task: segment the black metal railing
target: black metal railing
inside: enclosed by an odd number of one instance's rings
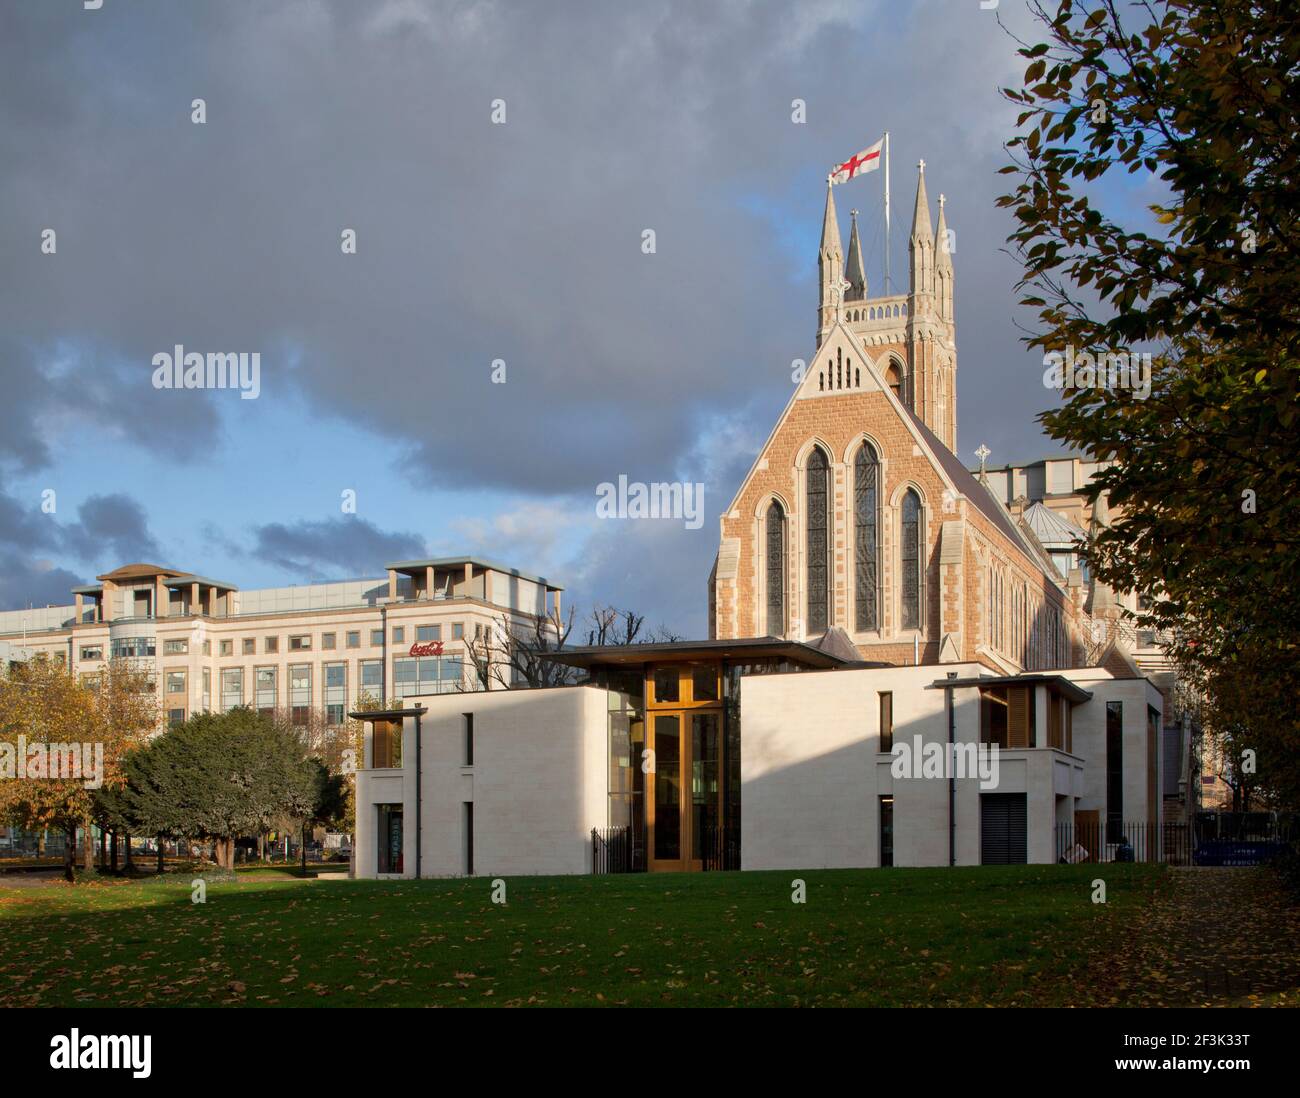
[[[1194,822],[1168,821],[1161,823],[1112,821],[1064,823],[1056,825],[1056,860],[1067,862],[1161,862],[1173,865],[1258,865],[1270,861],[1290,845],[1300,842],[1300,822],[1295,817],[1261,813],[1198,813]]]
[[[741,869],[740,852],[740,832],[738,827],[734,826],[705,823],[701,829],[701,858],[703,871],[727,871]]]
[[[1078,863],[1125,862],[1189,864],[1192,850],[1190,828],[1185,824],[1170,823],[1101,821],[1056,824],[1055,851],[1057,862]]]
[[[592,874],[630,873],[634,871],[634,842],[631,828],[627,826],[592,828]]]

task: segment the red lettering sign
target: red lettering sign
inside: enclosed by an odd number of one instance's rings
[[[409,651],[409,655],[413,657],[436,656],[441,656],[443,653],[443,642],[438,641],[423,643],[413,643]]]

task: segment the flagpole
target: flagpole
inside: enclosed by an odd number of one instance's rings
[[[885,173],[884,196],[885,230],[884,283],[885,296],[889,295],[891,291],[890,278],[890,196],[889,173],[889,134],[887,130],[884,135],[884,169]]]

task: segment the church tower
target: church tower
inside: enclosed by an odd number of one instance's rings
[[[944,196],[939,196],[937,228],[932,225],[923,165],[921,160],[909,239],[909,280],[907,292],[871,297],[857,221],[857,211],[853,211],[847,259],[843,253],[832,189],[828,187],[818,258],[819,286],[817,348],[821,347],[835,326],[837,313],[875,363],[898,399],[910,408],[950,450],[956,450],[956,354],[953,291],[952,233],[948,230]]]

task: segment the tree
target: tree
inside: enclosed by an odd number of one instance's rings
[[[298,736],[269,717],[242,706],[224,713],[199,713],[125,757],[125,784],[116,800],[117,809],[143,833],[214,841],[217,864],[233,869],[235,837],[259,833],[281,814],[297,819],[309,817],[316,806],[312,767],[307,762]]]
[[[999,200],[1019,221],[1009,240],[1025,266],[1022,303],[1038,310],[1038,325],[1025,342],[1048,354],[1152,356],[1151,388],[1079,384],[1042,417],[1049,434],[1105,463],[1089,490],[1116,505],[1114,520],[1091,540],[1087,551],[1093,574],[1116,590],[1140,590],[1153,596],[1137,624],[1173,632],[1172,654],[1183,676],[1206,697],[1206,724],[1258,748],[1261,781],[1293,805],[1300,804],[1300,726],[1290,694],[1300,663],[1300,604],[1287,593],[1300,557],[1300,509],[1294,490],[1300,455],[1294,441],[1300,383],[1300,143],[1294,139],[1300,87],[1293,75],[1300,52],[1293,7],[1287,0],[1181,0],[1130,5],[1122,15],[1115,0],[1057,0],[1054,12],[1033,3],[1047,40],[1023,45],[1024,85],[1003,94],[1023,108],[1005,172],[1020,177],[1013,191]],[[1162,193],[1146,225],[1125,225],[1126,204],[1114,200],[1114,177],[1126,173]]]
[[[0,681],[0,758],[10,759],[12,768],[0,766],[0,812],[17,820],[20,826],[33,829],[58,828],[65,832],[65,875],[74,880],[72,869],[77,829],[83,831],[83,869],[94,870],[92,837],[96,791],[121,782],[121,760],[125,752],[156,728],[160,716],[152,678],[115,660],[88,684],[77,682],[60,662],[41,656],[16,665]]]
[[[570,685],[580,679],[577,670],[548,657],[566,646],[575,626],[574,611],[571,606],[567,618],[539,617],[521,622],[504,613],[494,627],[465,643],[466,658],[473,664],[477,689],[486,689],[491,684],[510,689],[523,687],[532,688]],[[675,641],[681,638],[662,627],[648,634],[644,632],[644,616],[630,610],[596,604],[585,619],[587,646],[621,645]]]

